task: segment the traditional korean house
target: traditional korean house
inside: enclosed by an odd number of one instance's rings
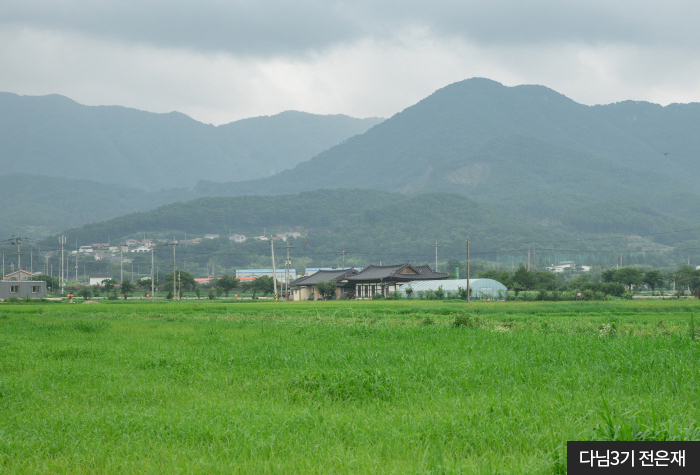
[[[336,282],[335,298],[339,298],[350,291],[354,288],[354,284],[348,284],[347,277],[357,274],[357,270],[353,268],[346,269],[342,269],[320,270],[308,276],[301,277],[295,280],[290,283],[290,294],[291,299],[296,301],[313,299],[314,300],[322,298],[318,285],[323,282]]]
[[[362,299],[371,298],[376,294],[386,297],[393,292],[398,290],[401,285],[407,282],[422,280],[436,280],[449,278],[449,274],[434,271],[429,265],[418,266],[407,263],[392,265],[370,265],[357,274],[346,278],[346,287],[354,284],[354,294],[355,298]]]

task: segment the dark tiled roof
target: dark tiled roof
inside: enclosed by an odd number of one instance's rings
[[[407,262],[402,264],[378,266],[374,265],[369,266],[356,275],[351,276],[346,279],[350,282],[368,282],[386,280],[406,281],[415,280],[443,279],[449,277],[449,274],[437,272],[433,271],[428,265],[420,266],[415,266]],[[401,271],[410,270],[406,274]]]
[[[347,268],[349,269],[325,270],[320,270],[309,276],[301,277],[289,283],[289,287],[298,286],[316,285],[321,282],[327,282],[333,280],[340,280],[347,275],[353,275],[358,273],[354,268]]]

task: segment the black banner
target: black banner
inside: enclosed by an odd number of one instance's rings
[[[596,441],[568,441],[567,446],[567,475],[608,474],[646,473],[651,474],[700,474],[700,441],[681,442],[677,441],[626,442]]]

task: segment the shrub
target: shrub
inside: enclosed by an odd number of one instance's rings
[[[460,299],[465,300],[467,300],[467,290],[468,289],[460,287],[458,287],[457,293]]]
[[[379,293],[375,293],[372,295],[372,299],[375,300],[383,299],[383,296]]]
[[[445,298],[445,292],[442,286],[443,285],[439,286],[437,290],[434,291],[435,298],[439,300],[441,300]]]
[[[483,320],[481,317],[470,314],[465,314],[461,315],[457,315],[453,322],[453,327],[457,327],[478,328],[483,326]]]

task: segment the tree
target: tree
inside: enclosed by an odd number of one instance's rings
[[[260,292],[264,295],[274,292],[274,283],[272,278],[268,276],[264,276],[257,278],[251,282],[244,284],[244,289],[253,291],[253,298],[255,298],[256,293]]]
[[[178,285],[179,290],[189,291],[193,291],[196,285],[194,278],[190,273],[184,270],[176,270],[175,273]],[[165,275],[165,284],[167,289],[172,289],[173,283],[173,274],[171,273]]]
[[[509,272],[504,270],[488,269],[480,271],[476,274],[477,278],[488,278],[499,282],[508,288],[513,288],[513,281],[511,276]]]
[[[239,283],[239,279],[228,275],[224,275],[215,283],[216,287],[222,291],[227,298],[229,296],[229,292],[237,287]]]
[[[614,271],[614,281],[622,283],[626,285],[630,292],[637,286],[643,282],[643,276],[642,272],[638,269],[631,267],[623,267]]]
[[[664,277],[660,271],[655,269],[644,272],[643,281],[646,285],[650,287],[652,291],[652,296],[656,287],[663,285],[664,281]]]
[[[686,265],[685,265],[680,268],[674,272],[669,275],[673,276],[679,290],[682,288],[689,288],[692,292],[700,287],[700,273],[691,267]]]
[[[150,291],[151,287],[151,283],[152,283],[150,278],[145,278],[141,279],[138,279],[135,283],[137,287],[143,290]]]
[[[125,301],[129,295],[134,291],[135,287],[135,285],[129,280],[124,280],[120,285],[120,291],[124,297]]]
[[[601,272],[601,281],[604,282],[617,282],[617,280],[615,280],[615,269],[606,269]]]
[[[115,290],[117,283],[115,279],[106,279],[102,281],[102,287],[104,290],[104,292],[108,293]]]
[[[530,271],[523,267],[520,267],[514,274],[512,280],[513,290],[530,290],[534,288],[536,284],[536,279],[534,273]]]
[[[47,285],[47,289],[53,292],[54,291],[59,289],[59,283],[58,279],[48,275],[43,274],[32,277],[32,280],[39,281],[45,281]]]
[[[335,280],[328,281],[320,282],[317,284],[318,293],[324,298],[328,296],[334,297],[337,288],[337,284]]]
[[[100,295],[102,291],[102,287],[98,284],[95,284],[91,286],[93,296],[98,296]]]
[[[78,292],[79,295],[85,299],[83,300],[88,300],[91,296],[92,292],[90,287],[82,287]]]

